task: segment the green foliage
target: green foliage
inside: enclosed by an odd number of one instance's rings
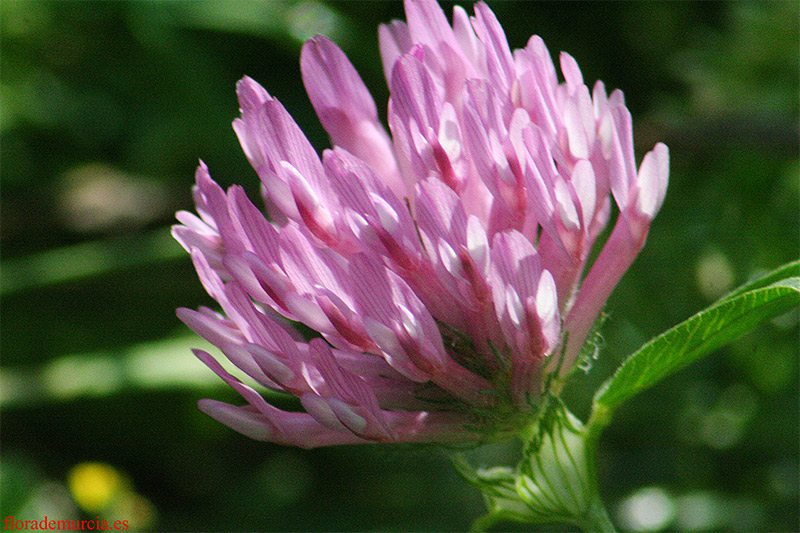
[[[641,391],[655,385],[669,375],[735,339],[748,333],[763,321],[788,312],[800,306],[800,261],[781,268],[759,280],[750,283],[735,291],[717,303],[650,341],[625,361],[614,375],[598,391],[594,400],[594,416],[602,417]]]

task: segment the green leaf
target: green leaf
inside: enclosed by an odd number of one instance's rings
[[[593,421],[608,420],[611,411],[636,394],[652,386],[664,378],[724,345],[744,335],[766,320],[785,313],[800,305],[800,261],[787,265],[735,291],[710,307],[653,339],[626,359],[614,375],[602,385],[594,397]]]
[[[778,282],[792,278],[800,277],[800,260],[788,263],[769,273],[762,277],[746,283],[731,292],[720,299],[719,303],[725,300],[729,300],[746,292],[765,287]]]

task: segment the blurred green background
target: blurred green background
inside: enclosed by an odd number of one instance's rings
[[[283,102],[320,151],[328,142],[303,91],[298,64],[301,42],[319,32],[328,35],[348,53],[385,114],[387,93],[377,50],[377,24],[403,16],[398,2],[248,1],[2,1],[1,8],[2,320],[0,515],[29,520],[83,518],[126,519],[132,529],[171,531],[306,530],[464,530],[483,510],[482,497],[455,474],[444,449],[385,446],[300,450],[253,442],[208,419],[194,408],[200,397],[242,402],[188,351],[204,343],[176,320],[174,307],[210,304],[186,255],[167,233],[176,209],[191,208],[190,187],[198,158],[203,158],[220,184],[241,183],[253,193],[259,187],[229,124],[239,114],[233,86],[245,74],[253,77]],[[569,389],[571,405],[583,416],[593,387],[644,341],[705,307],[732,287],[798,256],[798,2],[491,2],[514,47],[523,47],[531,33],[541,34],[554,56],[563,49],[576,57],[590,86],[597,79],[624,91],[634,118],[638,157],[661,139],[671,147],[670,191],[644,251],[610,300],[602,354],[594,368]],[[795,530],[798,526],[798,315],[781,317],[647,392],[621,410],[604,436],[600,452],[601,488],[619,527],[630,530]],[[471,451],[474,462],[490,464],[514,453],[513,445]]]

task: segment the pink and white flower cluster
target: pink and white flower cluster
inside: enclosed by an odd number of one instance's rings
[[[255,439],[305,447],[372,442],[476,441],[509,431],[537,404],[546,371],[569,371],[609,294],[642,248],[650,225],[664,198],[668,177],[668,149],[659,143],[636,169],[630,116],[620,90],[608,95],[601,81],[589,90],[573,57],[560,55],[561,83],[544,41],[534,35],[523,49],[511,51],[501,26],[486,4],[476,4],[472,17],[456,6],[451,25],[434,0],[406,0],[407,21],[380,27],[381,52],[391,95],[388,105],[389,134],[380,122],[373,99],[342,51],[325,37],[316,37],[303,46],[301,65],[306,91],[334,145],[320,157],[282,105],[252,79],[244,78],[237,87],[242,116],[233,123],[244,150],[261,181],[268,219],[237,185],[225,191],[214,182],[202,162],[196,173],[195,200],[199,216],[180,211],[173,234],[190,253],[203,285],[224,311],[179,309],[178,315],[190,328],[221,349],[229,361],[258,384],[297,397],[305,411],[287,412],[270,405],[254,388],[230,374],[209,354],[198,349],[195,354],[248,401],[242,408],[212,400],[201,400],[200,408],[215,419]],[[610,219],[612,196],[620,214],[594,264],[586,265],[590,250]],[[284,319],[303,324],[320,335],[307,342]]]

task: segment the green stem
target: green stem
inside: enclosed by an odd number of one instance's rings
[[[462,458],[453,462],[464,477],[483,492],[487,499],[489,513],[475,521],[472,531],[486,531],[502,519],[532,524],[544,524],[554,522],[570,523],[588,532],[615,532],[614,527],[599,496],[596,463],[596,450],[601,431],[610,418],[609,413],[601,409],[596,411],[589,424],[585,425],[570,413],[564,404],[557,398],[552,398],[550,404],[544,407],[538,418],[524,434],[526,445],[522,459],[515,469],[498,467],[487,470],[475,470]]]
[[[615,527],[611,521],[605,508],[601,501],[597,499],[588,511],[584,521],[578,524],[584,531],[591,532],[614,533],[616,532]]]
[[[600,532],[615,532],[616,530],[599,495],[596,453],[599,439],[603,429],[607,426],[611,419],[611,411],[601,408],[593,411],[584,429],[587,461],[590,471],[589,477],[593,486],[591,490],[595,494],[595,498],[586,514],[586,522],[581,526],[585,531]]]

